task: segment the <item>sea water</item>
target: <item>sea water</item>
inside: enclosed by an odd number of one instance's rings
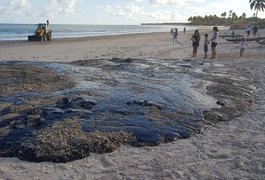
[[[155,25],[70,25],[56,24],[52,24],[51,26],[53,33],[53,38],[62,38],[77,37],[100,36],[112,35],[131,34],[141,33],[162,32],[169,32],[171,28],[178,28],[181,32],[185,26]],[[28,36],[34,34],[34,33],[38,25],[32,24],[0,24],[0,41],[24,40],[27,40]],[[187,30],[195,29],[195,27],[189,26]]]

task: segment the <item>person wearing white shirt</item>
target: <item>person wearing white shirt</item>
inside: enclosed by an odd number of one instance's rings
[[[210,38],[211,45],[211,49],[212,55],[210,59],[215,59],[216,57],[216,47],[218,43],[219,35],[218,31],[218,27],[213,27],[213,35],[211,39]]]

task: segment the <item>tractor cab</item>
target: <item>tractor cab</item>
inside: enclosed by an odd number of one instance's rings
[[[48,24],[43,23],[39,23],[38,25],[37,23],[37,29],[46,29],[47,25]]]

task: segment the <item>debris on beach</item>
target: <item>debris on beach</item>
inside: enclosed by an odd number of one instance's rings
[[[105,153],[114,151],[122,144],[129,144],[135,146],[153,146],[163,143],[188,138],[194,134],[203,132],[205,128],[220,121],[230,120],[239,115],[251,105],[251,88],[248,80],[240,77],[236,72],[232,73],[224,66],[213,66],[209,63],[194,61],[157,60],[153,59],[147,60],[114,58],[110,59],[79,60],[70,63],[18,62],[0,62],[0,157],[17,157],[23,160],[38,162],[44,161],[59,162],[68,162],[87,157],[91,153]]]

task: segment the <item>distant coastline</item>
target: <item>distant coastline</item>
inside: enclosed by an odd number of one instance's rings
[[[164,25],[162,26],[166,25],[179,26],[188,25],[192,25],[189,23],[141,23],[141,25]]]

